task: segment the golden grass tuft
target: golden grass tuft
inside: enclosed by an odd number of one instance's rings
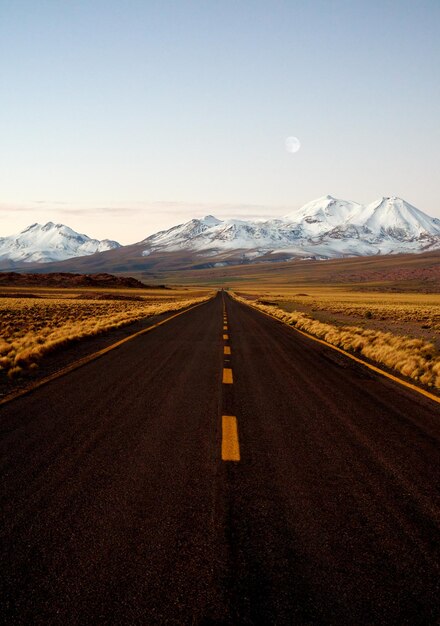
[[[436,354],[434,344],[428,341],[395,334],[374,329],[366,329],[355,326],[343,326],[339,327],[316,320],[308,314],[297,311],[287,312],[276,306],[266,305],[254,300],[249,300],[232,293],[235,299],[268,313],[288,324],[326,341],[331,344],[350,352],[356,353],[381,364],[423,384],[440,388],[440,355]]]
[[[178,311],[209,299],[213,295],[209,293],[199,297],[170,297],[166,300],[158,301],[138,300],[73,300],[69,298],[0,298],[0,373],[6,374],[10,378],[14,378],[26,371],[32,371],[38,367],[37,362],[48,353],[83,338],[97,335],[103,332],[121,327],[141,319]]]

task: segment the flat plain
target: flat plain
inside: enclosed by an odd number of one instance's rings
[[[2,612],[9,623],[74,624],[84,623],[213,624],[315,624],[437,623],[438,619],[440,520],[438,502],[439,396],[439,293],[396,282],[334,283],[297,277],[290,267],[290,275],[256,267],[265,280],[250,279],[236,267],[234,290],[216,292],[210,269],[201,284],[152,289],[5,287],[1,289],[1,327],[9,359],[0,374],[6,391],[62,368],[69,362],[131,336],[115,349],[0,405],[1,464],[0,567],[9,574],[1,581]],[[396,374],[392,381],[332,348],[332,344]],[[420,394],[398,380],[409,380],[430,393]]]
[[[121,328],[138,321],[179,310],[202,301],[210,295],[207,289],[143,289],[63,288],[59,287],[53,288],[35,286],[30,287],[0,287],[0,377],[13,379],[36,371],[42,358],[53,352],[58,351],[75,342]]]
[[[1,406],[0,566],[5,574],[0,581],[1,612],[6,623],[23,624],[281,624],[433,624],[438,622],[440,519],[438,496],[439,403],[379,374],[223,293],[212,299],[119,346],[102,357]]]

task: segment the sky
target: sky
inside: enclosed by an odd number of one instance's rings
[[[381,196],[398,195],[429,214],[440,218],[439,170],[440,158],[440,0],[180,0],[0,0],[0,236],[12,234],[35,222],[58,221],[90,236],[133,243],[156,231],[210,213],[222,218],[247,218],[279,216],[325,194],[366,204]],[[285,142],[288,136],[298,136],[302,147],[295,153],[287,152]]]

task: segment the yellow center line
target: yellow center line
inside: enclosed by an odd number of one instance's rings
[[[231,354],[231,350],[230,346],[224,346],[224,353],[225,355],[229,355]]]
[[[228,340],[229,336],[228,334],[223,334],[223,338],[224,340]]]
[[[222,461],[240,461],[240,453],[238,435],[237,419],[235,416],[225,415],[222,418]]]
[[[223,368],[223,381],[221,381],[225,384],[231,384],[233,383],[233,379],[232,370],[231,368]]]
[[[227,324],[223,326],[223,330],[227,331],[228,329],[228,328]]]

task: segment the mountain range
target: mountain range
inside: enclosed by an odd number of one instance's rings
[[[440,220],[429,216],[407,202],[397,197],[384,197],[367,205],[337,199],[327,195],[310,202],[280,218],[252,220],[218,219],[211,215],[190,221],[154,234],[135,244],[123,246],[112,240],[98,241],[77,233],[66,226],[50,222],[45,225],[34,224],[17,235],[0,238],[0,267],[9,268],[31,263],[51,263],[91,255],[83,264],[86,269],[87,264],[114,271],[121,262],[125,271],[128,258],[137,269],[154,267],[158,259],[170,258],[177,267],[179,262],[196,267],[214,267],[237,263],[298,258],[320,259],[427,251],[440,248]]]
[[[97,240],[76,232],[67,226],[50,222],[43,225],[35,223],[18,234],[0,238],[0,261],[9,261],[13,263],[19,263],[23,262],[30,263],[40,263],[53,262],[75,257],[83,256],[121,247],[118,242],[110,240]]]

